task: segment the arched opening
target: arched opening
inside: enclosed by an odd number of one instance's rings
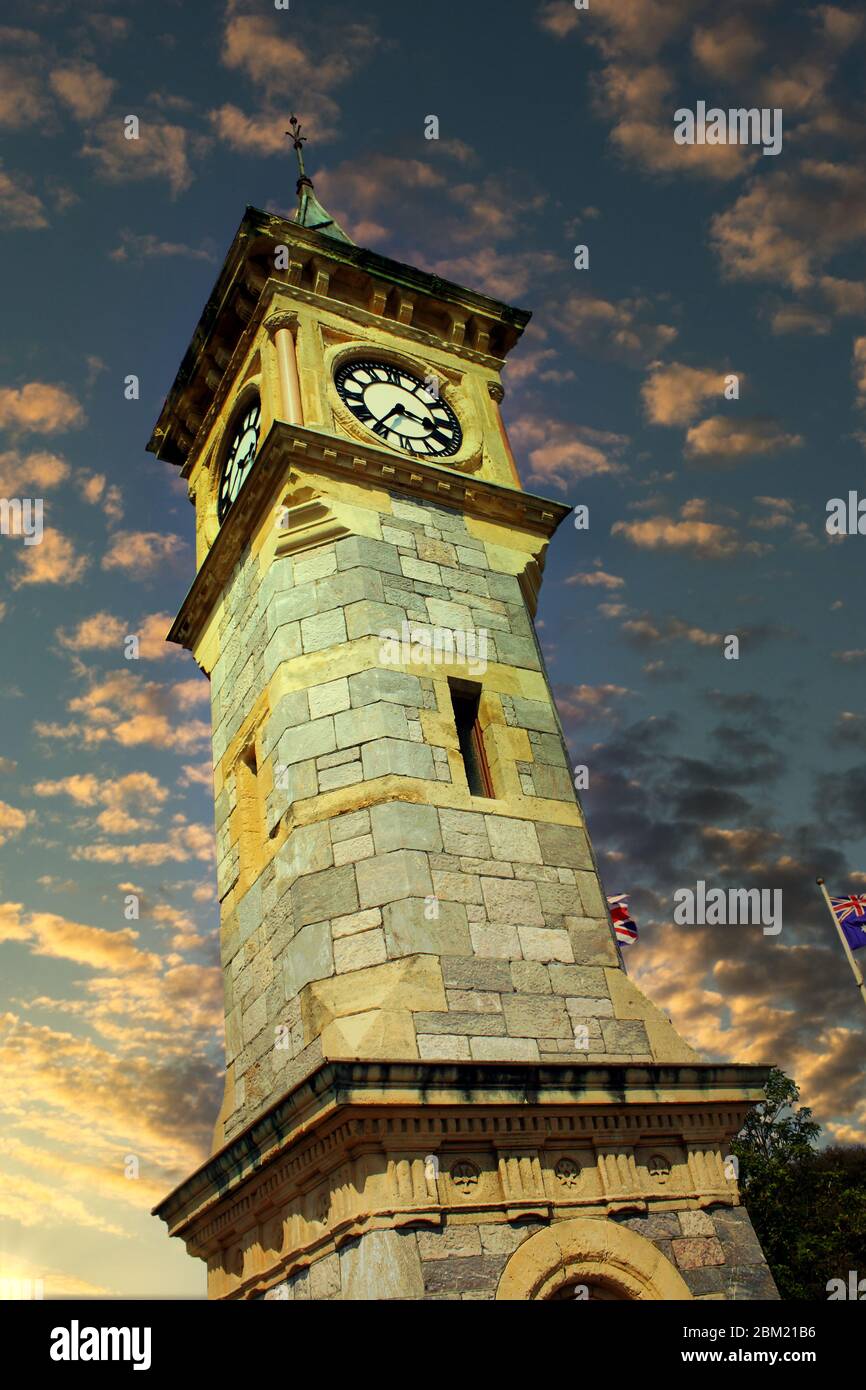
[[[497,1300],[562,1300],[584,1298],[589,1301],[656,1300],[689,1300],[693,1297],[681,1275],[652,1242],[624,1226],[605,1218],[576,1218],[554,1224],[532,1235],[512,1254],[503,1271],[496,1293]]]

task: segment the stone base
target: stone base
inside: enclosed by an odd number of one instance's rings
[[[739,1066],[609,1066],[338,1062],[326,1064],[259,1118],[161,1203],[155,1212],[208,1267],[209,1296],[222,1299],[538,1299],[575,1297],[637,1299],[758,1299],[778,1296],[726,1160],[729,1142],[760,1095],[765,1069]]]

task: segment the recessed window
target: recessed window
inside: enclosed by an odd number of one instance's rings
[[[494,794],[479,718],[481,688],[451,683],[450,691],[460,750],[463,761],[470,793],[475,796],[492,798]]]

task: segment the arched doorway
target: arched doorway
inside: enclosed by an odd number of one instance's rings
[[[578,1295],[578,1286],[585,1285],[589,1301],[634,1300],[690,1300],[692,1295],[684,1280],[675,1268],[648,1239],[606,1218],[578,1218],[555,1223],[531,1236],[512,1255],[504,1268],[496,1293],[497,1300],[575,1300]]]

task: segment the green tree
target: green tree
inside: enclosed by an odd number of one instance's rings
[[[745,1204],[782,1297],[789,1300],[826,1301],[828,1280],[846,1279],[851,1269],[866,1277],[866,1146],[833,1147],[818,1151],[815,1146],[822,1130],[808,1107],[799,1107],[799,1090],[794,1081],[774,1067],[766,1085],[764,1100],[751,1112],[732,1149],[740,1164],[740,1184]]]

